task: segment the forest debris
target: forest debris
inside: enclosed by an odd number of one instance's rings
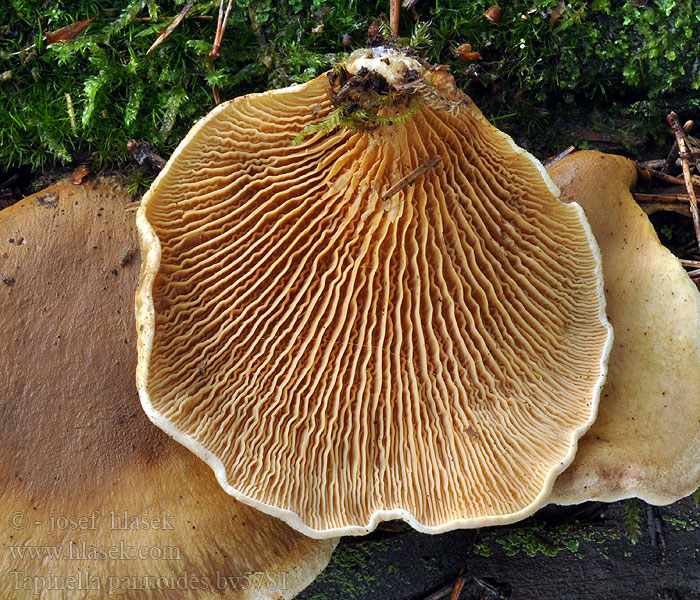
[[[83,32],[87,26],[96,20],[96,16],[91,18],[73,23],[52,32],[46,33],[44,37],[46,41],[50,44],[67,41],[73,39]]]
[[[228,4],[224,13],[223,6],[224,0],[220,0],[217,27],[213,44],[212,49],[209,56],[214,57],[219,56],[223,37],[228,20],[231,8],[232,8],[233,0],[229,0]]]
[[[442,158],[438,156],[419,166],[406,176],[394,185],[389,188],[381,197],[382,202],[387,200],[397,193],[413,183],[417,179],[424,174],[430,169],[438,165]]]
[[[148,164],[161,170],[165,166],[166,161],[156,153],[154,148],[150,144],[133,139],[131,139],[127,142],[126,149],[135,158],[139,165]]]
[[[399,15],[400,7],[399,0],[390,0],[390,21],[391,33],[393,38],[398,38],[399,19]]]
[[[689,201],[689,197],[684,194],[657,192],[646,193],[636,192],[632,194],[636,201],[640,203],[650,203],[652,202],[669,203],[681,202],[686,203]]]
[[[75,169],[71,173],[70,180],[72,184],[79,185],[83,182],[84,178],[88,176],[91,172],[88,166],[84,164],[81,164]]]
[[[482,58],[480,53],[472,50],[472,46],[468,43],[464,43],[457,47],[451,49],[452,53],[462,62],[466,62],[474,60],[478,60]]]
[[[571,145],[555,156],[551,157],[544,162],[543,166],[547,169],[558,162],[565,157],[577,150],[575,146]]]
[[[662,522],[659,516],[659,510],[657,506],[647,504],[647,514],[648,528],[651,540],[651,544],[653,548],[660,548],[662,557],[662,564],[665,564],[666,542]]]
[[[478,586],[486,590],[497,598],[505,600],[506,598],[498,588],[490,584],[484,580],[480,578],[474,577],[473,580]]]
[[[698,207],[697,200],[690,172],[689,161],[690,152],[688,148],[688,143],[686,137],[686,133],[681,126],[677,115],[673,111],[667,116],[667,120],[673,131],[676,138],[678,153],[681,160],[681,165],[690,204],[690,209],[699,250],[700,248],[700,215],[698,212]],[[685,124],[692,128],[692,121]]]
[[[493,5],[483,13],[485,18],[494,23],[499,23],[501,19],[503,11],[498,5]]]
[[[451,594],[454,589],[455,584],[453,583],[442,586],[442,587],[421,599],[422,600],[442,600],[447,597],[448,594]]]
[[[670,169],[672,165],[677,162],[676,160],[678,157],[678,143],[676,139],[673,144],[669,153],[660,168],[663,172],[667,173]],[[694,124],[692,120],[686,122],[683,127],[684,133],[689,133],[692,128]]]
[[[159,36],[151,46],[146,53],[147,56],[149,54],[164,42],[184,19],[193,6],[194,2],[193,0],[189,0],[180,12],[171,23]]]
[[[680,178],[670,175],[667,173],[651,168],[642,169],[641,165],[635,161],[639,173],[640,169],[645,180],[652,177],[668,183],[672,183],[678,185],[684,185],[684,180]]]
[[[456,581],[451,595],[449,600],[459,600],[461,593],[467,579],[463,575],[464,569],[461,569],[458,577]]]
[[[549,23],[552,28],[558,25],[566,11],[567,7],[566,3],[562,0],[558,0],[556,6],[551,10],[549,18]]]

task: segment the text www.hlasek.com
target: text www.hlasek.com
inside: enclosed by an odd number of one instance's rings
[[[71,540],[67,545],[49,546],[9,546],[10,556],[15,560],[40,560],[44,559],[55,560],[114,560],[118,561],[141,560],[182,560],[180,548],[176,546],[143,546],[135,548],[121,541],[117,544],[109,546],[97,546],[80,542],[76,543]]]

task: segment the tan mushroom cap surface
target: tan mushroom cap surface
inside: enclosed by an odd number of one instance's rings
[[[637,180],[634,164],[626,158],[582,150],[551,166],[549,173],[562,191],[562,201],[575,201],[583,207],[600,247],[603,258],[608,315],[615,331],[606,384],[602,391],[597,421],[580,441],[575,461],[556,481],[550,501],[561,504],[573,504],[589,500],[612,501],[635,496],[653,504],[666,504],[688,495],[700,486],[700,294],[677,259],[660,243],[651,223],[629,192]]]
[[[0,597],[4,600],[105,599],[289,599],[310,583],[328,562],[336,541],[307,539],[277,520],[234,500],[221,489],[208,466],[151,424],[141,409],[134,381],[136,363],[133,297],[140,265],[134,216],[121,208],[130,198],[118,184],[108,180],[75,185],[63,181],[0,212],[0,274],[15,281],[11,285],[0,283],[0,320],[4,334],[0,361]]]
[[[412,116],[370,130],[340,129],[308,136],[296,147],[290,143],[307,125],[321,123],[332,111],[326,75],[299,86],[238,98],[219,106],[193,128],[147,193],[137,219],[144,255],[143,278],[137,297],[140,348],[138,382],[143,406],[153,421],[210,463],[226,491],[314,537],[367,533],[381,520],[401,518],[423,533],[510,522],[531,514],[546,499],[554,478],[573,457],[576,441],[593,420],[609,342],[597,249],[579,207],[563,205],[540,163],[492,126],[447,78],[424,74],[426,82],[411,100]],[[383,201],[387,191],[437,156],[440,163]]]

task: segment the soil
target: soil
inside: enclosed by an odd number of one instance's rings
[[[376,532],[369,538],[343,538],[326,572],[299,596],[298,600],[342,599],[347,600],[524,600],[566,599],[571,600],[688,600],[700,598],[700,508],[688,498],[666,507],[650,507],[638,500],[640,536],[634,545],[625,532],[622,503],[606,504],[590,503],[575,507],[547,507],[530,520],[511,526],[473,531],[458,531],[435,536],[423,535],[407,529],[399,533]],[[466,583],[458,597],[450,597],[460,572]]]

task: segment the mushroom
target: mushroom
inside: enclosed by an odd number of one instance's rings
[[[3,508],[0,532],[0,596],[5,600],[33,598],[157,599],[200,598],[233,599],[292,598],[325,567],[336,542],[309,540],[277,520],[238,502],[223,492],[206,465],[151,424],[141,409],[134,384],[136,340],[132,300],[139,269],[138,245],[133,216],[121,209],[129,194],[112,180],[74,184],[62,181],[0,212],[0,273],[13,283],[0,283],[0,311],[4,346],[0,361],[0,504]]]
[[[144,410],[155,423],[210,464],[225,491],[313,537],[368,533],[383,519],[404,519],[419,531],[430,533],[516,521],[531,514],[546,500],[555,477],[572,460],[578,438],[593,422],[611,335],[604,313],[599,252],[579,207],[560,203],[556,188],[536,160],[490,124],[443,70],[433,69],[394,49],[376,48],[355,52],[344,65],[303,85],[240,97],[219,106],[193,127],[147,193],[137,216],[144,265],[136,302],[139,337],[138,385]]]
[[[602,391],[597,421],[580,442],[574,462],[556,481],[550,501],[559,504],[574,504],[589,500],[612,501],[635,496],[653,504],[668,504],[691,493],[700,486],[700,294],[677,259],[661,244],[648,218],[634,200],[630,192],[636,181],[636,168],[627,158],[582,150],[551,166],[549,173],[562,192],[562,200],[578,202],[584,209],[602,252],[608,315],[615,331],[606,384]]]

